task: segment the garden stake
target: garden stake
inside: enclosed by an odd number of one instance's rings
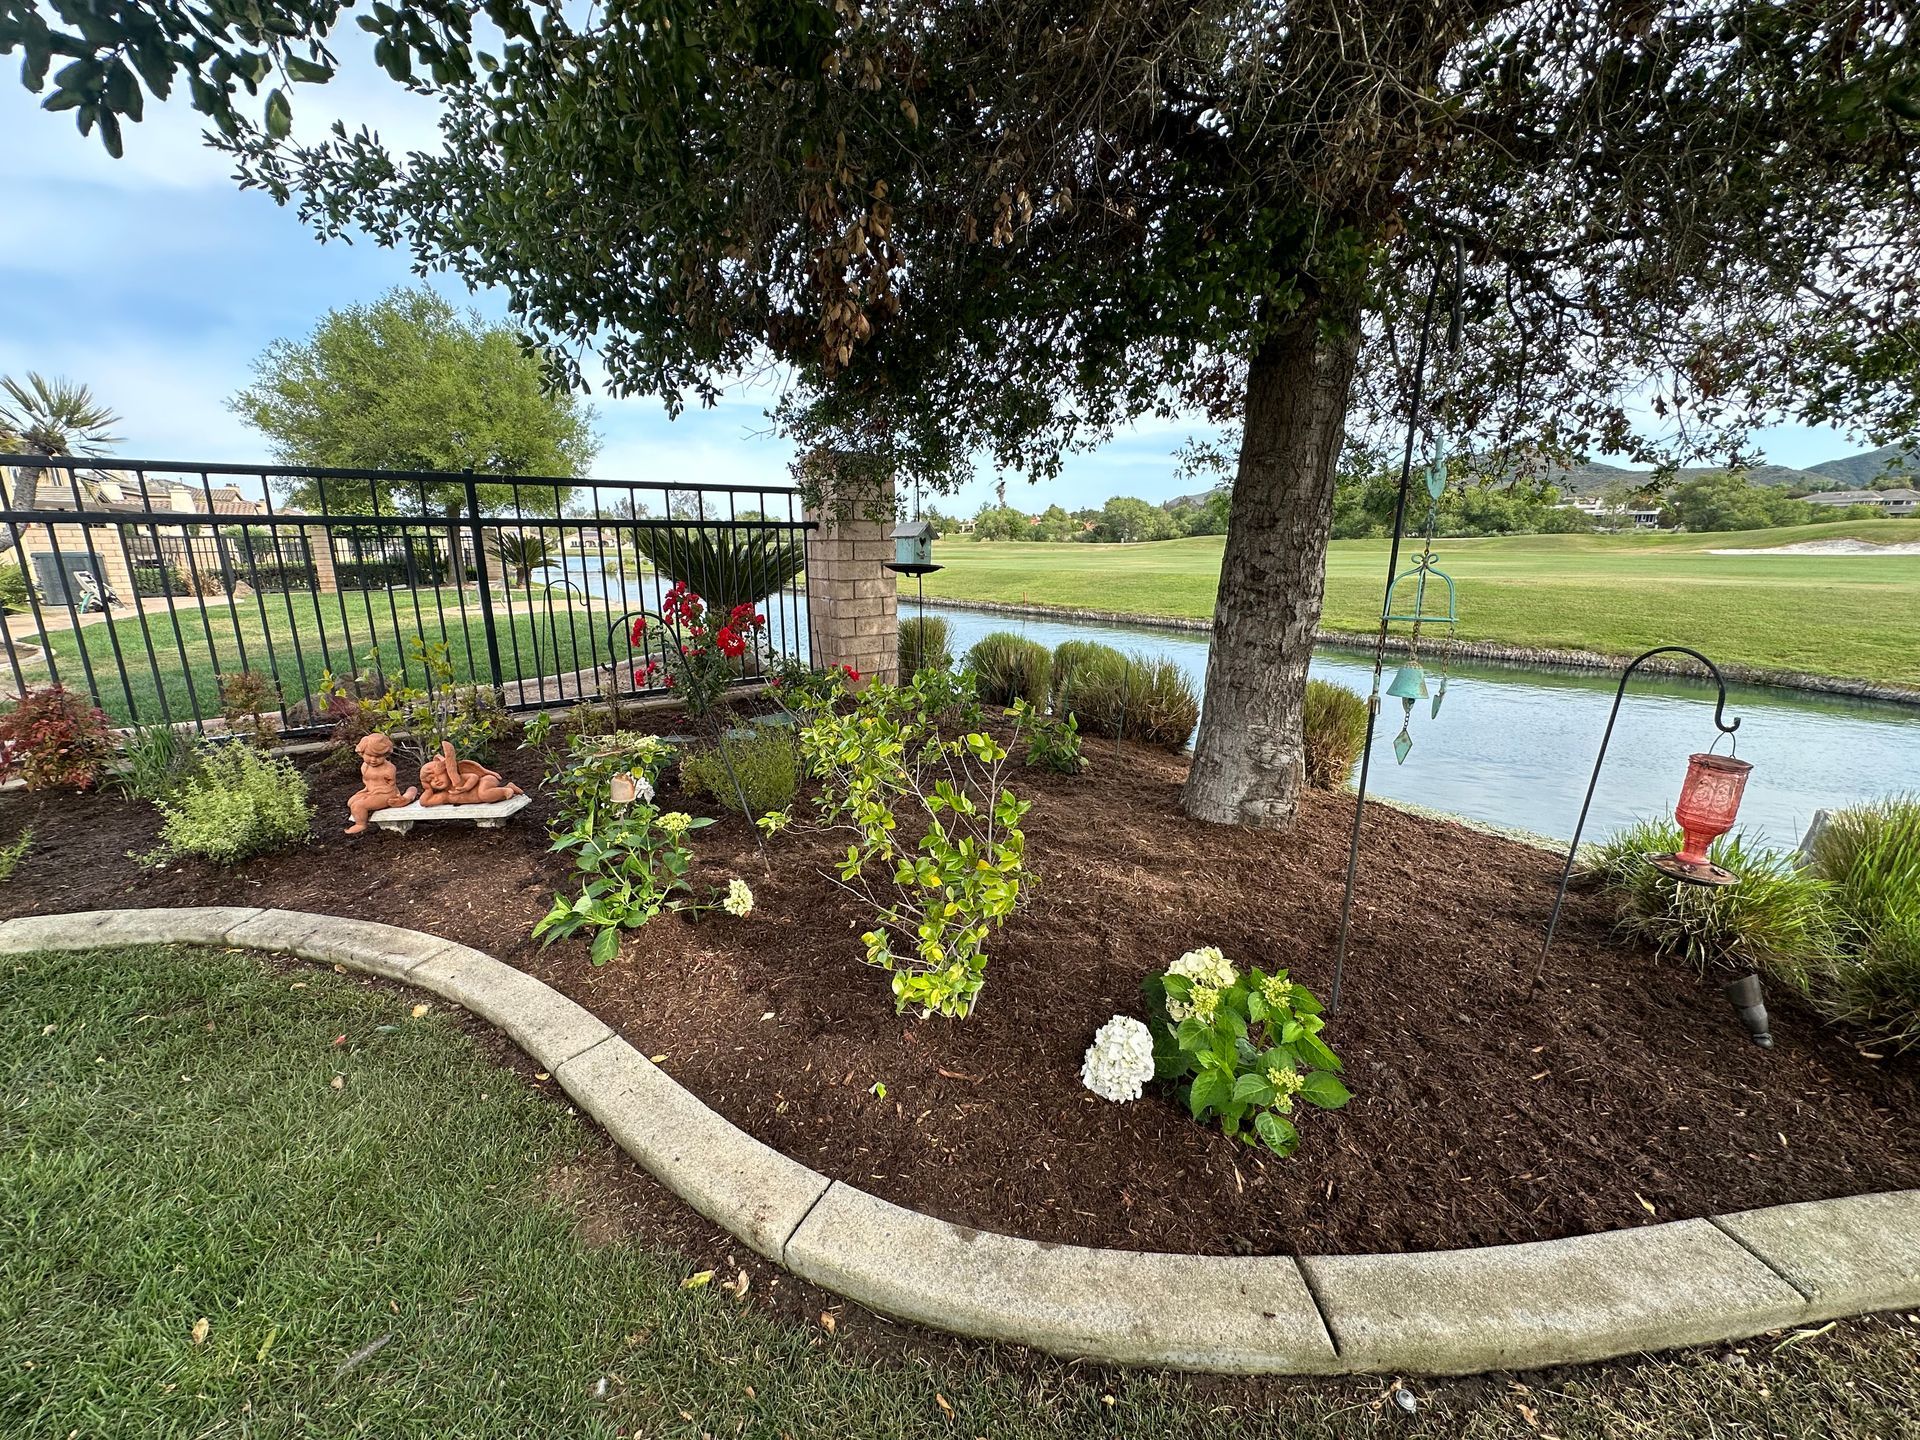
[[[1571,842],[1566,855],[1556,897],[1528,993],[1529,997],[1543,986],[1544,967],[1563,906],[1575,857],[1626,688],[1635,671],[1645,662],[1659,654],[1684,654],[1699,662],[1711,674],[1718,691],[1713,723],[1720,733],[1732,737],[1742,724],[1739,718],[1728,721],[1724,714],[1727,698],[1726,685],[1716,665],[1702,653],[1688,647],[1675,645],[1652,648],[1633,659],[1622,673]],[[1697,878],[1670,865],[1661,865],[1662,873],[1693,883],[1725,883]],[[1758,1044],[1769,1044],[1771,1040],[1760,1040],[1762,1032],[1748,1022]],[[1731,825],[1732,813],[1728,810],[1722,832]],[[1739,1008],[1745,1003],[1729,994],[1729,999]],[[1690,765],[1690,781],[1700,766]]]
[[[1412,462],[1424,392],[1434,304],[1441,282],[1441,265],[1436,261],[1423,308],[1410,399],[1408,425],[1398,490],[1382,614],[1377,636],[1367,718],[1334,967],[1327,1008],[1330,1014],[1339,1009],[1371,755],[1381,696],[1385,647],[1412,470]],[[1463,248],[1457,239],[1454,246],[1452,312],[1448,343],[1450,352],[1457,349],[1460,331]]]

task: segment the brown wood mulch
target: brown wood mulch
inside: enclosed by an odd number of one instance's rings
[[[1073,779],[1022,771],[1015,784],[1036,801],[1025,825],[1036,881],[1029,903],[996,939],[980,1007],[967,1022],[896,1016],[883,974],[860,963],[860,910],[820,872],[836,845],[819,837],[780,836],[761,855],[748,824],[734,815],[696,836],[703,877],[745,877],[759,901],[751,919],[666,917],[627,937],[614,963],[593,969],[580,942],[539,950],[528,931],[569,876],[547,849],[537,755],[503,748],[499,768],[536,791],[535,803],[502,832],[423,824],[410,835],[340,836],[356,772],[335,760],[309,760],[320,836],[305,847],[222,871],[195,860],[143,871],[127,855],[153,847],[159,824],[151,807],[111,796],[0,795],[0,842],[32,825],[36,843],[0,897],[0,915],[140,905],[249,904],[321,911],[410,926],[481,948],[540,977],[594,1011],[730,1120],[797,1160],[884,1198],[958,1223],[1050,1241],[1201,1253],[1335,1253],[1440,1248],[1544,1239],[1756,1206],[1920,1185],[1920,1064],[1875,1058],[1786,995],[1773,994],[1775,1049],[1751,1046],[1713,982],[1613,939],[1603,897],[1573,896],[1538,999],[1521,999],[1559,874],[1557,857],[1448,823],[1370,807],[1345,991],[1325,1036],[1345,1060],[1355,1099],[1344,1112],[1305,1112],[1300,1154],[1283,1162],[1204,1129],[1160,1093],[1120,1106],[1084,1091],[1077,1070],[1093,1031],[1115,1012],[1141,1014],[1140,980],[1195,945],[1216,943],[1238,962],[1280,967],[1327,996],[1352,798],[1312,795],[1288,835],[1199,825],[1178,813],[1183,760],[1129,745],[1087,741],[1093,771]]]

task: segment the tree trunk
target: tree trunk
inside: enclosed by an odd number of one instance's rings
[[[6,496],[8,507],[17,511],[30,511],[37,508],[39,486],[46,472],[40,468],[23,468],[12,471],[16,482]],[[0,557],[18,551],[22,571],[26,570],[26,556],[24,551],[23,528],[15,523],[0,528]]]
[[[1325,334],[1312,313],[1267,340],[1249,366],[1242,446],[1234,486],[1205,687],[1203,718],[1183,799],[1185,811],[1196,819],[1284,830],[1294,821],[1303,779],[1302,706],[1308,666],[1323,601],[1326,548],[1332,521],[1335,475],[1358,346],[1358,314],[1332,315]]]

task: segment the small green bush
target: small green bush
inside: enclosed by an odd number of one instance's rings
[[[1078,775],[1088,768],[1089,763],[1082,754],[1077,719],[1069,714],[1064,719],[1044,716],[1023,701],[1019,701],[1007,712],[1014,722],[1016,734],[1027,738],[1027,749],[1024,762],[1028,768],[1041,768],[1065,775]]]
[[[1364,747],[1367,725],[1367,701],[1356,692],[1330,681],[1308,680],[1303,701],[1303,732],[1306,782],[1310,787],[1326,790],[1344,790]]]
[[[18,564],[0,565],[0,611],[11,613],[27,612],[31,607],[31,597],[30,584],[24,567]]]
[[[945,670],[951,665],[949,621],[940,617],[916,617],[900,621],[898,627],[898,648],[900,673],[903,678],[910,678],[923,669]]]
[[[990,706],[1009,707],[1021,698],[1036,706],[1045,706],[1050,682],[1051,656],[1047,648],[1039,643],[1010,632],[993,632],[981,638],[968,654],[967,664],[974,674],[977,693],[982,702]]]
[[[1795,866],[1787,853],[1749,845],[1738,832],[1722,837],[1709,851],[1712,861],[1740,877],[1738,884],[1720,888],[1685,884],[1664,876],[1647,863],[1647,855],[1675,851],[1683,841],[1679,828],[1670,821],[1644,820],[1626,828],[1595,849],[1585,867],[1620,902],[1619,930],[1649,943],[1658,955],[1684,959],[1698,968],[1755,969],[1804,991],[1810,971],[1828,965],[1840,949],[1842,937],[1831,906],[1832,886]]]
[[[301,842],[310,835],[313,813],[306,781],[288,760],[269,757],[250,745],[236,742],[208,746],[196,771],[172,797],[158,803],[164,817],[160,848],[145,858],[157,864],[179,855],[197,855],[224,865]]]
[[[1101,664],[1119,667],[1126,663],[1126,657],[1116,648],[1100,642],[1080,640],[1067,640],[1056,646],[1053,652],[1051,675],[1051,694],[1055,710],[1062,710],[1061,697],[1065,682],[1070,672],[1089,664]]]
[[[1076,715],[1083,732],[1180,750],[1187,744],[1199,719],[1200,702],[1179,663],[1167,657],[1122,656],[1117,659],[1097,657],[1078,665],[1065,676],[1056,710]]]
[[[752,735],[721,740],[726,755],[717,747],[688,752],[680,762],[681,783],[690,795],[708,797],[731,809],[740,810],[742,793],[746,802],[746,813],[756,816],[788,808],[797,790],[798,770],[793,737],[780,727],[756,727]]]
[[[1832,886],[1832,899],[1846,929],[1846,949],[1807,972],[1807,997],[1829,1018],[1875,1029],[1882,1041],[1898,1049],[1920,1046],[1920,796],[1905,796],[1838,813],[1815,840],[1811,862],[1813,872]]]

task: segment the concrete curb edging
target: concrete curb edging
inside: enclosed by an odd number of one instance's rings
[[[1462,1373],[1599,1360],[1641,1351],[1733,1340],[1795,1324],[1920,1304],[1920,1189],[1801,1203],[1550,1241],[1430,1253],[1250,1258],[1140,1253],[1043,1243],[970,1229],[904,1209],[807,1168],[754,1139],[705,1105],[589,1012],[531,976],[479,951],[401,926],[248,906],[79,912],[0,921],[0,955],[136,944],[235,946],[297,955],[421,987],[504,1029],[630,1155],[701,1214],[792,1272],[883,1314],[976,1338],[1020,1343],[1074,1358],[1243,1374]]]

